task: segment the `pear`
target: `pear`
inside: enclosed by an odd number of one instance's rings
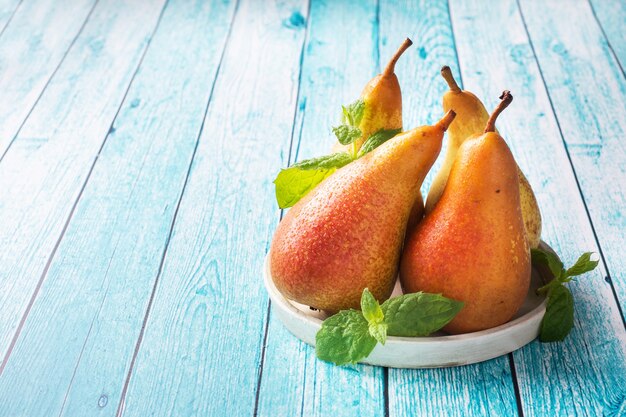
[[[365,104],[364,116],[359,125],[362,136],[350,145],[341,145],[338,141],[332,148],[333,152],[347,152],[355,154],[366,140],[374,133],[382,129],[386,130],[401,129],[403,125],[402,120],[402,100],[401,89],[395,72],[395,66],[400,57],[413,44],[410,39],[406,38],[382,72],[367,83],[361,94],[361,98]],[[411,230],[422,219],[424,212],[424,202],[421,192],[419,192],[409,218],[407,230]]]
[[[521,208],[517,165],[505,141],[495,130],[494,123],[499,114],[513,99],[507,91],[501,102],[489,119],[482,135],[476,135],[464,141],[458,151],[439,202],[414,230],[409,233],[402,257],[400,271],[400,280],[405,293],[419,292],[441,293],[446,297],[466,302],[464,308],[444,329],[450,333],[464,333],[491,328],[509,321],[523,304],[529,288],[531,268],[529,246],[526,238]]]
[[[335,152],[346,151],[355,155],[365,141],[374,133],[382,129],[388,130],[397,129],[402,129],[402,99],[400,86],[396,74],[394,73],[396,64],[401,55],[412,45],[412,41],[407,37],[388,63],[383,72],[372,79],[367,83],[362,92],[360,97],[363,101],[365,105],[363,117],[358,127],[362,133],[361,137],[356,140],[351,144],[345,146],[338,143],[332,148]]]
[[[443,95],[443,106],[444,112],[453,108],[457,115],[448,132],[449,137],[447,150],[442,166],[434,178],[428,193],[425,208],[426,213],[431,212],[439,200],[447,181],[450,170],[459,148],[466,139],[473,135],[478,134],[482,131],[488,119],[489,115],[480,99],[469,91],[461,90],[455,80],[449,67],[445,66],[440,70],[450,89]],[[526,177],[518,167],[518,177],[522,209],[526,232],[530,247],[534,248],[538,247],[540,241],[542,224],[540,210],[534,193]]]
[[[333,173],[290,209],[279,224],[272,241],[269,255],[271,275],[279,291],[289,299],[318,309],[330,311],[359,307],[363,289],[367,287],[380,302],[390,296],[396,280],[401,249],[408,217],[424,178],[440,152],[444,132],[455,115],[451,110],[435,126],[424,126],[399,134],[369,153]]]

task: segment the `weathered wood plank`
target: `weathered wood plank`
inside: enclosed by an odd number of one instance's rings
[[[0,160],[26,118],[82,28],[94,5],[95,0],[74,0],[69,8],[64,2],[46,1],[27,1],[21,4],[0,38],[0,89],[2,96],[0,103]]]
[[[272,179],[276,169],[286,162],[296,100],[301,49],[303,43],[307,4],[302,1],[261,2],[246,0],[239,6],[198,147],[149,314],[145,331],[122,407],[124,416],[166,415],[251,415],[254,409],[256,390],[268,299],[264,291],[261,276],[263,257],[277,221]]]
[[[378,73],[378,26],[375,1],[357,2],[330,2],[314,1],[311,5],[309,28],[303,59],[298,110],[292,146],[292,161],[327,154],[336,141],[330,127],[337,124],[341,113],[341,105],[350,103],[357,99],[367,81]],[[339,368],[317,360],[315,351],[290,334],[272,314],[268,327],[267,342],[258,402],[258,415],[267,416],[283,415],[328,416],[382,415],[385,409],[383,369],[367,366],[354,366]],[[280,167],[273,166],[269,175],[274,176]],[[404,38],[392,39],[392,43],[399,45]],[[337,28],[341,28],[342,37],[337,37]]]
[[[165,248],[173,218],[195,147],[234,10],[234,3],[172,0],[167,5],[157,31],[114,123],[115,129],[108,137],[49,270],[0,381],[0,415],[63,416],[115,415],[149,299]]]
[[[581,113],[588,106],[583,103],[601,101],[603,90],[590,91],[595,79],[604,79],[599,67],[593,74],[586,69],[586,60],[599,60],[602,54],[594,53],[584,59],[559,53],[558,62],[572,67],[559,67],[544,55],[569,48],[569,43],[583,46],[588,53],[603,44],[599,37],[578,38],[577,32],[586,33],[587,27],[577,16],[589,13],[581,7],[568,6],[568,20],[557,17],[561,13],[542,2],[529,10],[524,6],[526,18],[535,22],[531,29],[538,36],[546,36],[542,42],[533,42],[541,67],[552,65],[554,87],[546,90],[515,0],[490,3],[451,0],[452,24],[459,35],[456,39],[463,78],[467,88],[483,98],[490,109],[494,106],[501,91],[509,88],[515,97],[513,103],[499,119],[498,126],[536,192],[544,220],[543,238],[570,264],[584,250],[599,251],[559,130],[558,121],[566,139],[574,132],[566,128],[567,120],[577,116],[579,132],[569,137],[575,143],[587,141],[598,143],[596,115]],[[601,264],[599,270],[582,278],[571,286],[576,304],[576,321],[574,330],[564,343],[554,344],[532,343],[514,354],[524,416],[543,416],[549,411],[559,415],[613,415],[624,403],[626,378],[626,337],[617,305]],[[572,82],[571,86],[555,81],[562,78]],[[605,166],[604,173],[615,172],[615,168]],[[605,197],[602,201],[608,211],[612,209]],[[596,195],[591,195],[586,202],[591,205]],[[550,101],[555,105],[557,120]],[[548,18],[553,12],[554,20]],[[600,115],[604,109],[599,105]]]
[[[380,7],[381,35],[384,43],[386,38],[396,38],[408,33],[415,41],[414,49],[398,63],[398,72],[402,74],[404,123],[406,128],[432,123],[442,116],[441,97],[448,87],[439,74],[441,66],[447,64],[458,74],[455,48],[448,7],[446,1],[434,2],[421,1],[400,3],[384,0]],[[441,415],[456,416],[479,415],[516,415],[517,409],[513,382],[508,357],[503,357],[480,364],[457,368],[422,370],[389,369],[389,416],[416,415]],[[432,176],[437,170],[443,158],[439,158],[424,184],[423,191],[426,195]],[[381,56],[390,54],[393,47],[388,40],[381,51]],[[441,155],[445,155],[446,139]]]
[[[626,127],[626,81],[610,51],[587,3],[580,1],[578,6],[565,22],[561,17],[561,5],[549,1],[544,6],[531,1],[521,7],[560,126],[588,210],[623,311],[626,311],[626,259],[624,255],[626,220],[622,212],[626,204],[626,193],[624,186],[626,179],[626,167],[624,163]]]
[[[99,2],[90,20],[0,165],[0,248],[0,312],[0,358],[4,359],[0,367],[4,366],[22,319],[27,313],[48,267],[48,260],[53,252],[96,158],[156,24],[163,4],[163,0],[137,2],[127,5],[122,1]]]
[[[626,67],[626,37],[624,34],[624,27],[626,24],[626,3],[622,0],[590,0],[591,9],[599,23],[609,45],[616,57],[619,61],[623,75]]]
[[[13,16],[20,4],[22,0],[4,0],[0,2],[0,37],[5,29],[7,25]]]

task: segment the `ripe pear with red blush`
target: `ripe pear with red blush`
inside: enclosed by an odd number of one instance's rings
[[[278,290],[289,299],[321,310],[334,311],[351,308],[359,308],[362,291],[367,287],[378,301],[383,301],[390,296],[396,280],[400,255],[409,214],[420,190],[423,180],[440,152],[444,132],[456,114],[451,110],[436,125],[420,127],[397,135],[369,153],[333,173],[290,209],[279,224],[272,241],[269,255],[271,276]]]
[[[440,293],[449,298],[465,302],[464,308],[443,330],[453,334],[477,331],[494,327],[509,321],[523,304],[529,288],[531,271],[530,254],[521,208],[517,165],[505,141],[495,130],[494,124],[498,115],[513,100],[508,90],[502,97],[502,101],[489,119],[483,134],[467,139],[459,148],[440,200],[408,236],[401,260],[400,276],[402,287],[406,293],[422,291],[432,293]]]

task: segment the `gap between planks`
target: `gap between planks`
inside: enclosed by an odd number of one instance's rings
[[[37,297],[61,242],[73,217],[76,208],[90,179],[99,156],[107,141],[110,132],[125,100],[135,77],[136,76],[160,22],[168,0],[162,8],[154,28],[142,52],[141,56],[130,80],[107,132],[90,167],[87,175],[74,202],[52,251],[47,260],[43,271],[15,332],[12,338],[5,356],[0,364],[0,377],[6,366],[32,308]],[[82,30],[87,22],[93,10],[93,7],[80,30]],[[66,52],[65,57],[71,48],[71,45]],[[46,87],[52,78],[52,75],[46,84]],[[73,45],[79,35],[72,41]],[[61,63],[55,70],[55,72],[60,67]],[[94,8],[98,1],[95,1]]]
[[[521,398],[521,392],[519,387],[519,383],[516,371],[514,359],[512,352],[507,355],[509,360],[509,365],[515,398],[518,415],[520,417],[524,417],[523,406]],[[450,1],[448,0],[445,2],[447,3],[449,22],[451,30],[455,58],[459,71],[459,81],[462,89],[464,85],[463,80],[463,75],[462,67],[457,47],[456,36],[453,23],[452,14],[452,9],[450,6]]]
[[[562,144],[573,174],[580,197],[596,243],[598,248],[600,258],[604,266],[612,293],[624,327],[626,330],[626,319],[619,300],[616,289],[599,239],[583,193],[577,173],[564,137],[560,122],[551,97],[549,91],[534,45],[529,33],[525,17],[521,7],[520,0],[515,0],[518,9],[528,42],[533,54],[541,80],[547,95],[548,101],[558,129]],[[604,31],[600,28],[604,36]],[[608,37],[604,39],[608,42]],[[616,59],[615,55],[612,56]]]
[[[9,25],[23,1],[24,0],[20,0],[15,7],[13,11],[7,20],[5,24],[0,31],[0,37],[2,36],[6,29]]]
[[[95,0],[83,23],[80,27],[78,31],[59,61],[58,65],[54,69],[41,90],[25,117],[23,121],[19,126],[13,137],[6,147],[4,151],[0,156],[0,164],[8,153],[15,141],[42,97],[48,86],[58,71],[87,24],[91,17],[93,12],[99,1],[100,0]],[[0,33],[0,37],[8,25],[8,23]],[[12,19],[17,9],[16,9],[10,19]],[[0,375],[2,369],[0,366]],[[50,265],[46,265],[47,268]]]
[[[607,43],[607,45],[614,59],[621,71],[622,75],[626,79],[626,73],[608,37],[600,20],[597,15],[592,3],[591,0],[587,0],[588,3],[593,16],[601,32]],[[519,8],[519,2],[518,5]]]
[[[308,0],[307,4],[306,23],[299,60],[298,84],[294,106],[293,118],[287,160],[287,165],[291,166],[292,153],[295,131],[299,109],[299,104],[301,92],[301,81],[303,70],[303,65],[306,46],[309,39],[311,15],[311,4],[313,0]],[[269,326],[271,309],[271,300],[268,299],[268,303],[264,326],[263,341],[261,348],[261,355],[259,363],[259,372],[256,385],[253,415],[255,417],[258,415],[258,409],[261,385],[266,352],[266,347],[269,330]],[[279,222],[283,219],[284,211],[282,208],[279,213]],[[298,146],[300,141],[303,129],[299,129]],[[303,116],[306,111],[306,108],[302,110]],[[297,159],[297,149],[294,154]],[[304,117],[301,118],[303,123]]]
[[[216,82],[219,76],[223,60],[232,32],[233,23],[239,9],[240,0],[237,0],[234,9],[231,19],[229,28],[222,49],[203,116],[202,122],[197,134],[193,150],[183,184],[170,225],[168,233],[153,286],[150,295],[142,323],[141,329],[137,340],[135,346],[128,371],[126,375],[116,412],[117,417],[123,416],[126,396],[138,354],[140,349],[160,278],[162,273],[170,242],[176,222],[181,203],[184,196],[199,143],[204,127],[212,99]],[[167,0],[159,18],[159,22],[168,3]]]

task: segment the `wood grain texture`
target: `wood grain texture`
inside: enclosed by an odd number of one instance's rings
[[[562,10],[558,3],[550,2],[540,4],[530,1],[521,7],[548,91],[583,195],[597,236],[600,241],[609,276],[613,281],[623,312],[626,307],[626,260],[624,256],[626,219],[622,212],[626,206],[626,164],[623,156],[626,152],[626,80],[607,45],[587,3],[581,1],[579,6],[566,22],[561,18]],[[579,28],[573,31],[571,26]]]
[[[446,1],[426,2],[421,0],[396,2],[385,0],[380,0],[380,65],[385,66],[384,58],[391,55],[397,46],[389,40],[408,36],[413,39],[414,45],[397,64],[397,72],[399,76],[403,94],[403,122],[405,130],[419,126],[434,123],[442,117],[442,96],[447,87],[440,75],[440,70],[443,65],[449,65],[461,86],[462,82],[459,74],[452,31]],[[431,182],[444,158],[439,158],[429,172],[422,186],[422,193],[425,199]],[[445,138],[440,155],[445,155],[447,144]]]
[[[14,15],[22,0],[2,0],[0,3],[0,38],[7,25],[10,21]]]
[[[11,148],[0,165],[0,239],[0,306],[0,356],[6,361],[14,335],[29,308],[29,301],[34,298],[47,268],[48,260],[56,245],[105,138],[156,24],[162,8],[163,0],[137,2],[123,7],[124,1],[114,1],[99,3],[74,47],[50,84]]]
[[[329,153],[336,140],[330,129],[340,121],[341,105],[354,102],[367,82],[378,73],[378,26],[375,1],[357,2],[330,2],[314,1],[311,6],[308,34],[304,52],[299,97],[292,147],[292,162]],[[382,415],[385,410],[383,368],[358,365],[340,368],[318,360],[313,349],[289,334],[275,316],[271,315],[268,332],[258,404],[258,415],[265,416],[285,415],[328,416]],[[270,177],[275,176],[280,166],[272,166]],[[405,37],[391,40],[398,46]],[[274,202],[271,209],[279,216]],[[340,37],[336,28],[341,28]]]
[[[61,2],[43,0],[41,1],[27,1],[18,8],[0,37],[0,89],[3,98],[0,102],[0,160],[29,113],[74,41],[93,7],[95,0],[76,0],[71,2],[71,7]]]
[[[440,67],[446,63],[452,68],[459,81],[457,61],[447,3],[442,1],[435,3],[424,1],[398,3],[391,1],[382,1],[380,10],[381,34],[383,42],[381,56],[390,54],[394,46],[384,39],[409,35],[415,42],[413,49],[397,65],[403,88],[403,115],[405,128],[434,123],[442,116],[442,95],[447,89],[447,85],[440,75]],[[515,394],[508,358],[503,357],[480,364],[446,369],[418,370],[389,369],[389,416],[416,415],[440,415],[457,416],[493,414],[511,416],[517,413]],[[439,160],[430,173],[423,187],[423,192],[426,196],[430,181],[445,155],[444,149]],[[472,401],[467,400],[471,395]]]
[[[148,303],[195,146],[234,10],[234,3],[172,0],[166,6],[161,22],[124,102],[77,207],[0,381],[0,415],[59,416],[115,415]]]
[[[591,7],[593,13],[599,23],[608,43],[620,65],[623,74],[626,67],[626,37],[624,34],[624,26],[626,22],[626,2],[619,0],[589,0]]]
[[[512,91],[515,101],[498,120],[498,128],[508,142],[519,164],[535,189],[544,220],[543,237],[561,256],[568,266],[585,250],[599,251],[559,130],[558,121],[563,125],[561,114],[578,112],[573,105],[554,101],[558,122],[552,109],[548,93],[554,98],[552,91],[546,90],[515,0],[488,4],[478,1],[451,1],[451,13],[455,30],[465,35],[456,37],[461,69],[466,87],[485,100],[488,108],[493,108],[501,91],[506,88]],[[543,416],[549,410],[558,415],[616,415],[623,405],[626,373],[626,339],[619,311],[610,286],[604,279],[604,267],[600,266],[599,270],[585,276],[570,285],[576,304],[575,328],[563,344],[533,343],[514,353],[515,363],[524,416]],[[542,70],[544,66],[542,54],[560,40],[576,38],[570,29],[567,33],[552,34],[539,46],[544,52],[537,51]],[[599,38],[584,40],[588,48],[602,44]],[[548,15],[543,5],[532,12],[535,17]],[[558,25],[551,21],[541,24],[541,32]],[[576,69],[577,62],[571,62],[571,71],[584,71],[584,67]],[[578,93],[570,92],[567,99],[570,103]],[[592,134],[593,130],[580,125],[581,130]],[[587,126],[591,125],[592,116],[586,114]],[[567,26],[581,30],[580,25],[572,25],[570,20]],[[568,70],[560,68],[560,76],[565,76]]]
[[[303,43],[307,4],[300,1],[262,2],[246,0],[239,6],[198,147],[169,246],[126,397],[122,406],[124,416],[167,415],[207,415],[248,416],[253,413],[268,299],[261,282],[263,257],[277,220],[272,180],[277,166],[285,165],[295,108],[301,49]]]

